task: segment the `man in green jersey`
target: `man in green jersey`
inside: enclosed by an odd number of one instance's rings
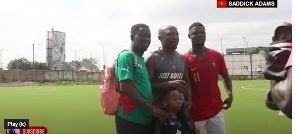
[[[137,24],[131,27],[131,51],[124,51],[119,54],[116,65],[115,70],[116,76],[119,80],[119,89],[121,94],[120,99],[120,106],[117,113],[115,118],[117,134],[150,134],[152,131],[150,127],[152,116],[153,115],[160,119],[163,123],[167,123],[165,122],[172,119],[169,116],[166,112],[156,108],[157,107],[152,106],[152,93],[151,86],[147,69],[145,65],[144,58],[142,57],[143,53],[147,50],[150,44],[151,40],[151,35],[150,30],[148,26],[144,24]],[[135,69],[135,61],[134,56],[136,56],[138,63]]]

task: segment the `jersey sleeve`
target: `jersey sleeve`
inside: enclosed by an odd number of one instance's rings
[[[220,62],[219,70],[219,74],[221,75],[229,73],[228,72],[228,71],[225,61],[223,57],[220,53],[218,53],[218,57]]]
[[[159,120],[160,119],[156,119],[156,121],[154,125],[155,125],[154,128],[155,128],[155,132],[159,132],[163,133],[164,126],[163,125]]]
[[[134,65],[134,57],[133,53],[128,51],[123,51],[125,52],[122,52],[119,56],[117,60],[117,66],[116,64],[117,71],[117,73],[116,71],[119,81],[129,80],[133,81],[133,76],[134,72],[133,74],[134,69],[133,71]]]
[[[291,53],[288,60],[286,65],[285,66],[285,70],[286,70],[290,67],[292,66],[292,51]]]

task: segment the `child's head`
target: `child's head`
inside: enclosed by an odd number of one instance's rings
[[[176,88],[172,87],[166,87],[168,88],[161,89],[159,95],[159,99],[163,107],[164,106],[168,110],[179,111],[181,108],[181,103],[182,105],[181,101],[182,97],[181,94]]]

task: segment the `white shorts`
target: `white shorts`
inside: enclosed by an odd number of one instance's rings
[[[205,134],[206,131],[206,134],[226,134],[226,130],[224,118],[223,113],[221,110],[218,114],[211,118],[206,120],[195,122],[195,125],[200,134]]]

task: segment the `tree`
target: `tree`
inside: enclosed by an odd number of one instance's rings
[[[85,58],[80,61],[74,61],[74,60],[70,62],[66,62],[63,68],[63,70],[74,70],[76,71],[83,67],[84,67],[91,70],[95,72],[95,71],[99,71],[98,63],[99,63],[97,59],[93,58]]]
[[[71,67],[71,62],[65,62],[64,65],[65,66],[61,69],[64,70],[73,70],[72,65]]]
[[[49,67],[46,66],[46,63],[37,62],[33,63],[29,61],[25,58],[23,56],[23,58],[11,60],[8,65],[7,68],[8,69],[10,70],[17,69],[17,68],[24,71],[33,70],[49,70]]]
[[[9,62],[7,68],[8,69],[10,70],[17,69],[17,68],[23,70],[23,71],[27,71],[31,69],[31,64],[27,59],[23,57],[24,58],[16,59],[15,59]]]
[[[30,68],[32,69],[30,70],[49,70],[49,68],[50,67],[46,66],[46,63],[36,62],[34,63],[32,63]]]
[[[255,48],[248,52],[250,54],[259,54],[262,50],[262,52],[269,53],[270,49],[269,51],[269,47],[268,47],[259,46]]]
[[[37,62],[33,63],[29,61],[25,58],[23,56],[23,58],[12,60],[9,63],[7,67],[10,70],[17,69],[17,68],[24,71],[33,70],[50,70],[50,68],[46,66],[46,63]],[[74,70],[76,71],[81,68],[84,67],[91,70],[95,72],[95,71],[99,71],[98,64],[99,63],[97,59],[93,58],[85,58],[80,61],[74,61],[74,60],[70,62],[66,62],[63,68],[63,70]]]
[[[79,61],[74,61],[74,60],[70,62],[66,62],[63,68],[63,70],[77,70],[82,67],[82,63]]]
[[[83,67],[84,67],[93,71],[99,71],[99,69],[97,65],[98,65],[98,60],[94,58],[91,58],[87,59],[89,58],[85,58],[81,60],[83,61],[81,62]]]

